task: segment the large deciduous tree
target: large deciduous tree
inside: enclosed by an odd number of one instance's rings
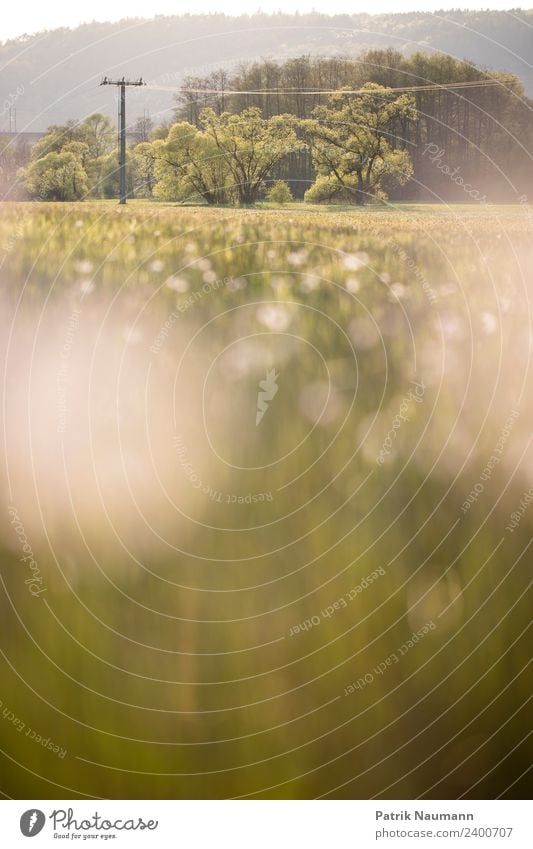
[[[25,170],[20,172],[27,191],[32,197],[41,199],[68,200],[80,199],[89,193],[93,196],[99,197],[103,195],[102,182],[103,178],[102,167],[114,148],[114,131],[110,119],[100,113],[94,113],[81,122],[68,122],[64,125],[55,125],[50,127],[47,132],[31,149],[31,161]],[[56,178],[51,172],[54,167],[60,169]]]
[[[412,174],[411,158],[405,146],[402,130],[408,121],[415,120],[416,114],[412,97],[406,93],[395,97],[391,89],[372,83],[365,85],[361,94],[351,94],[344,90],[332,95],[328,104],[314,109],[313,118],[303,122],[303,128],[312,152],[313,162],[318,175],[317,181],[306,194],[307,200],[323,200],[342,197],[361,205],[371,198],[384,196],[391,185],[403,185]]]
[[[82,199],[87,193],[88,189],[87,174],[83,166],[81,158],[74,152],[64,150],[58,153],[53,152],[33,161],[23,173],[24,183],[31,196],[41,200],[64,201],[74,201]]]
[[[140,164],[140,170],[153,184],[155,195],[159,197],[186,200],[197,200],[202,197],[208,204],[226,203],[228,199],[228,186],[231,181],[229,171],[225,162],[211,136],[187,122],[178,122],[171,127],[166,139],[157,139],[153,142],[138,145],[133,151]]]
[[[115,148],[116,142],[116,131],[109,118],[101,113],[94,113],[86,118],[79,126],[80,136],[80,140],[88,145],[91,158],[97,158],[108,154]]]
[[[291,152],[301,148],[302,142],[297,138],[296,128],[297,122],[293,115],[278,115],[265,119],[258,107],[244,109],[240,114],[223,113],[219,116],[211,109],[204,109],[200,116],[200,123],[205,133],[213,142],[222,161],[230,172],[235,193],[241,205],[250,205],[255,203],[263,186],[263,181],[275,165]]]

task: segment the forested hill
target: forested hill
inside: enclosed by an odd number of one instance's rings
[[[169,116],[174,105],[172,87],[178,87],[184,76],[204,76],[221,66],[231,70],[240,63],[268,57],[279,60],[304,54],[353,57],[368,49],[392,47],[408,55],[418,50],[430,52],[441,51],[484,67],[516,73],[523,81],[528,94],[533,96],[533,70],[528,62],[531,58],[533,11],[473,12],[412,13],[372,16],[367,14],[326,16],[321,14],[289,15],[285,14],[230,17],[221,14],[131,19],[116,23],[90,23],[72,30],[60,29],[8,41],[0,46],[0,130],[9,128],[9,105],[17,111],[17,129],[40,130],[51,124],[101,111],[115,117],[116,105],[113,90],[97,87],[102,74],[141,76],[159,88],[130,91],[131,118],[148,110],[156,120]]]

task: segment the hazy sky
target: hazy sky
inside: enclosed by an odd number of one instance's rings
[[[434,11],[462,7],[473,9],[512,9],[520,5],[517,0],[492,2],[488,0],[451,0],[374,0],[370,3],[363,0],[225,0],[156,0],[148,3],[141,0],[91,0],[87,3],[69,0],[29,0],[19,3],[6,1],[0,19],[0,41],[26,32],[30,33],[62,26],[74,27],[80,23],[92,20],[104,21],[120,19],[126,17],[149,17],[155,14],[174,14],[200,12],[224,12],[228,14],[250,13],[260,9],[266,13],[281,10],[289,12],[298,10],[303,12],[313,10],[330,13]],[[531,3],[525,3],[523,8],[527,8]]]

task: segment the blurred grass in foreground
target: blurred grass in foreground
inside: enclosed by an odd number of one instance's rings
[[[125,209],[103,204],[63,205],[4,204],[0,219],[1,350],[4,384],[0,533],[2,552],[2,791],[10,797],[306,797],[517,797],[525,794],[530,724],[526,595],[531,571],[531,452],[531,229],[525,209],[505,207],[398,208],[390,211],[211,210],[135,204]],[[259,425],[255,425],[259,384],[273,368],[278,387]]]

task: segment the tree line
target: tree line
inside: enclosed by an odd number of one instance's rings
[[[135,91],[135,115],[148,108],[153,115],[170,116],[173,103],[169,88],[178,87],[185,74],[200,76],[218,68],[234,69],[237,61],[249,60],[253,62],[259,57],[274,57],[279,62],[309,53],[319,56],[359,56],[364,50],[394,47],[406,55],[412,53],[416,44],[429,53],[450,54],[467,60],[481,67],[501,68],[520,75],[529,94],[533,97],[533,69],[530,58],[533,10],[489,11],[450,9],[445,13],[405,12],[388,14],[256,13],[248,15],[198,14],[140,19],[112,23],[91,22],[72,29],[61,28],[0,43],[0,104],[24,86],[24,94],[16,102],[18,126],[32,131],[101,111],[115,121],[116,105],[109,93],[98,88],[98,76],[110,73],[135,77],[142,75],[154,87]],[[0,119],[0,130],[9,125],[6,112]]]
[[[356,59],[301,56],[280,64],[268,60],[242,65],[233,73],[220,69],[202,77],[190,76],[184,80],[182,93],[177,96],[176,117],[198,126],[201,109],[207,104],[218,114],[227,111],[236,113],[253,106],[260,108],[266,117],[287,112],[304,121],[311,118],[329,99],[316,91],[346,88],[358,89],[368,83],[394,88],[429,85],[453,85],[491,80],[502,84],[493,86],[413,92],[416,119],[406,117],[391,139],[392,148],[410,151],[415,180],[395,190],[398,198],[464,200],[461,186],[448,179],[447,169],[456,169],[468,184],[489,187],[492,201],[516,200],[517,188],[526,183],[530,191],[533,184],[532,152],[533,146],[533,101],[525,96],[522,82],[516,75],[485,71],[469,63],[438,53],[431,55],[419,52],[409,57],[391,48],[366,51]],[[278,171],[279,178],[289,180],[296,195],[301,197],[316,177],[311,150],[305,149],[292,154]],[[442,153],[438,160],[447,166],[439,170],[432,161],[436,151]],[[215,89],[215,94],[188,93],[187,89]],[[267,90],[267,94],[249,94],[245,92]]]
[[[276,185],[278,199],[301,198],[311,202],[365,203],[382,199],[511,200],[532,190],[531,151],[533,139],[532,102],[525,98],[520,81],[515,76],[487,73],[447,56],[418,54],[408,58],[393,50],[365,52],[358,60],[299,57],[280,64],[264,60],[238,68],[231,76],[221,69],[205,77],[187,78],[177,99],[174,120],[154,128],[141,118],[137,126],[141,140],[128,149],[128,190],[130,196],[163,198],[187,202],[254,204]],[[29,161],[20,162],[20,153],[0,144],[0,178],[9,174],[29,197],[52,200],[73,200],[88,197],[116,197],[118,189],[116,131],[109,118],[97,112],[81,122],[55,126],[29,151]],[[497,79],[502,84],[486,87],[401,91],[411,86],[474,83]]]
[[[237,112],[217,112],[208,106],[200,110],[196,125],[179,119],[169,127],[156,130],[150,140],[140,142],[128,150],[129,194],[211,204],[254,205],[273,183],[277,190],[269,196],[273,200],[290,199],[292,194],[286,182],[276,178],[276,172],[295,153],[305,151],[310,155],[315,177],[304,196],[309,201],[330,201],[336,199],[361,205],[369,201],[387,197],[392,187],[405,184],[413,173],[409,151],[396,147],[393,142],[406,124],[417,119],[414,101],[410,94],[395,95],[392,89],[368,82],[357,97],[342,89],[331,96],[326,104],[316,107],[307,120],[288,113],[265,116],[258,106],[248,106]],[[96,113],[77,125],[54,126],[32,149],[29,163],[18,170],[18,177],[30,197],[42,200],[72,201],[90,197],[115,196],[118,171],[113,128],[108,118]]]

